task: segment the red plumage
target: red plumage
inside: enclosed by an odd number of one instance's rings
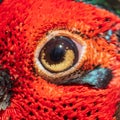
[[[0,120],[7,120],[11,118],[13,120],[57,120],[55,119],[62,120],[115,120],[115,112],[117,109],[117,105],[120,100],[120,55],[118,51],[119,42],[117,37],[116,31],[120,30],[120,18],[109,12],[105,10],[95,7],[91,5],[80,2],[76,2],[71,0],[38,0],[14,0],[4,0],[0,5],[0,64],[4,69],[8,69],[13,79],[11,79],[14,83],[12,89],[13,93],[10,100],[10,104],[6,110],[0,111]],[[110,83],[106,89],[95,89],[89,86],[81,85],[71,85],[67,86],[57,85],[49,83],[43,79],[35,72],[34,67],[34,52],[39,41],[45,36],[47,32],[52,30],[56,30],[61,29],[70,30],[75,29],[79,31],[83,34],[87,36],[87,39],[90,39],[93,44],[98,51],[103,55],[102,60],[103,58],[103,66],[107,67],[111,69],[113,74],[113,78]],[[113,34],[111,37],[111,41],[107,42],[104,37],[104,35],[108,30],[112,30]],[[99,56],[91,63],[98,64]],[[87,69],[87,65],[92,66],[88,61],[84,69]],[[91,52],[91,56],[95,57],[94,56]],[[103,47],[105,50],[101,51]],[[109,57],[106,56],[109,54]],[[97,35],[100,34],[101,36]]]

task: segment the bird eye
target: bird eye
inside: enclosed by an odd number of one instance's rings
[[[47,42],[41,50],[39,54],[39,58],[38,58],[41,63],[44,67],[45,69],[51,72],[62,72],[69,69],[77,63],[78,59],[78,50],[76,45],[72,40],[71,38],[64,36],[56,36],[54,37]]]
[[[58,30],[50,32],[43,38],[42,38],[36,48],[34,55],[34,59],[35,67],[37,71],[38,74],[46,80],[55,83],[61,83],[61,82],[69,77],[70,73],[73,73],[76,69],[80,63],[81,59],[82,61],[82,56],[83,56],[85,52],[86,46],[85,42],[80,37],[78,41],[78,35],[74,36],[71,32],[63,30]]]
[[[106,66],[107,61],[108,63],[109,57],[108,53],[106,50],[110,49],[108,44],[105,39],[104,41],[102,38],[97,40],[92,40],[85,37],[80,37],[83,36],[73,31],[61,30],[55,30],[50,32],[39,41],[35,50],[34,55],[34,64],[36,71],[36,73],[40,76],[45,80],[55,84],[83,84],[88,84],[93,86],[97,88],[105,88],[108,84],[112,78],[112,71],[108,68]],[[103,45],[101,46],[100,47],[99,42],[103,42],[105,45],[105,49]],[[105,54],[106,55],[106,59],[104,59]]]

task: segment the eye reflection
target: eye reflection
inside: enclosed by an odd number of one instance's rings
[[[60,61],[63,56],[65,55],[65,49],[64,48],[61,44],[56,46],[51,50],[50,55],[50,59],[55,62]]]

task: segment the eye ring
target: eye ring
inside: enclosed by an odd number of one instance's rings
[[[67,30],[53,30],[55,31],[50,31],[47,35],[43,37],[37,45],[37,46],[34,53],[34,64],[36,71],[40,76],[48,81],[55,83],[58,83],[62,80],[61,79],[63,80],[63,78],[68,78],[65,76],[67,76],[72,73],[77,69],[81,67],[83,62],[81,62],[86,60],[85,55],[87,51],[87,47],[86,43],[80,35],[75,34]],[[75,44],[78,50],[78,62],[68,69],[63,71],[57,72],[52,72],[45,69],[45,67],[44,67],[39,59],[39,55],[44,46],[53,38],[57,36],[65,36],[70,38]]]

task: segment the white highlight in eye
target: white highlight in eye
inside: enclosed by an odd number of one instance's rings
[[[62,77],[67,76],[67,75],[72,73],[82,66],[83,61],[85,61],[85,57],[84,57],[86,53],[87,46],[86,43],[81,36],[73,33],[66,30],[53,30],[55,31],[50,31],[47,36],[43,37],[40,41],[36,48],[35,52],[34,53],[34,63],[36,70],[40,76],[49,81],[53,82],[57,79]],[[55,37],[56,36],[64,36],[68,37],[76,44],[78,51],[78,61],[74,66],[67,70],[62,72],[55,73],[49,72],[51,71],[46,70],[42,64],[39,59],[39,55],[41,50],[48,41]]]

